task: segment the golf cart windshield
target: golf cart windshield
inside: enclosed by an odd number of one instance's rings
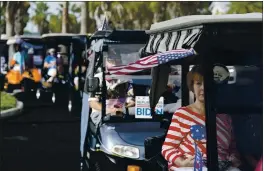
[[[134,62],[140,58],[139,53],[140,48],[144,47],[144,44],[109,44],[108,47],[108,55],[107,62],[108,66],[113,66],[126,65],[132,62]]]
[[[181,95],[180,91],[181,87],[181,66],[177,65],[170,65],[169,69],[165,69],[168,73],[170,77],[164,77],[161,82],[165,83],[164,88],[160,95],[159,99],[155,105],[155,112],[157,115],[152,116],[151,113],[150,102],[149,98],[151,90],[152,80],[151,75],[141,75],[142,71],[150,69],[153,67],[164,64],[169,61],[165,59],[171,58],[171,60],[175,60],[172,56],[178,56],[181,58],[185,58],[194,55],[195,51],[192,49],[188,50],[175,51],[162,53],[155,56],[151,55],[140,59],[134,62],[130,63],[126,65],[118,66],[112,66],[108,68],[110,74],[107,78],[117,78],[115,79],[110,79],[108,87],[116,87],[116,84],[120,84],[123,82],[129,82],[131,86],[127,88],[127,95],[133,99],[134,105],[128,107],[127,111],[122,112],[126,114],[126,118],[135,119],[135,121],[139,121],[147,119],[160,121],[160,119],[168,117],[175,112],[177,108],[181,107]],[[137,73],[137,76],[132,74]]]

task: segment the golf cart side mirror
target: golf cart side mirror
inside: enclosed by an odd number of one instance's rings
[[[102,48],[103,53],[104,52],[108,52],[108,45],[104,44]]]
[[[85,88],[85,92],[94,92],[98,89],[99,85],[99,78],[97,77],[93,77],[91,78],[86,78]]]
[[[214,78],[215,85],[216,84],[226,84],[228,82],[230,75],[230,73],[228,69],[225,65],[219,64],[215,64],[213,68]]]

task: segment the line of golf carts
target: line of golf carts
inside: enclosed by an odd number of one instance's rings
[[[145,31],[129,30],[108,30],[98,31],[91,36],[89,63],[86,74],[84,89],[82,111],[80,152],[81,150],[81,170],[145,171],[163,171],[168,170],[167,162],[160,153],[173,114],[177,108],[190,104],[194,99],[187,87],[186,75],[193,65],[202,65],[204,69],[205,99],[207,146],[207,157],[206,166],[209,171],[218,171],[218,156],[216,140],[216,113],[227,113],[232,117],[234,134],[236,139],[237,149],[241,155],[242,164],[240,170],[255,170],[246,157],[250,156],[257,161],[261,159],[263,146],[262,135],[262,124],[263,117],[262,106],[263,102],[262,97],[263,60],[262,53],[263,45],[262,14],[247,14],[187,16],[152,24],[150,30]],[[188,53],[177,57],[170,56],[162,61],[157,62],[157,58],[167,54],[172,51],[183,49]],[[118,109],[114,115],[108,113],[110,105]],[[102,106],[95,109],[90,101],[94,100]],[[134,105],[129,105],[131,98],[134,99]]]
[[[44,103],[50,104],[54,103],[60,105],[67,106],[70,111],[77,106],[80,108],[81,92],[79,91],[84,83],[84,78],[83,74],[85,73],[87,64],[87,55],[85,52],[89,43],[89,35],[71,34],[45,34],[41,36],[17,36],[1,40],[1,78],[0,85],[1,91],[4,90],[10,93],[22,91],[25,98],[38,99]],[[49,55],[52,48],[54,54],[51,54],[56,58],[57,67],[55,70],[55,75],[52,81],[47,80],[54,74],[48,70],[50,69],[44,67],[45,57]],[[24,60],[25,66],[20,66],[20,60]],[[24,56],[24,59],[20,58],[20,54]]]

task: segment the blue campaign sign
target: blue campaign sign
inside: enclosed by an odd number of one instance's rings
[[[135,118],[139,118],[150,119],[152,118],[151,113],[150,107],[149,104],[149,97],[147,96],[136,96],[135,113]],[[161,114],[161,116],[164,112],[164,99],[162,96],[159,100],[158,104],[157,104],[155,109],[157,114]]]

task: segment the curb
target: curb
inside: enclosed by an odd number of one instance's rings
[[[15,108],[13,108],[1,111],[0,117],[1,119],[5,119],[5,118],[21,114],[23,110],[24,105],[23,102],[19,101],[17,101],[17,104]]]

